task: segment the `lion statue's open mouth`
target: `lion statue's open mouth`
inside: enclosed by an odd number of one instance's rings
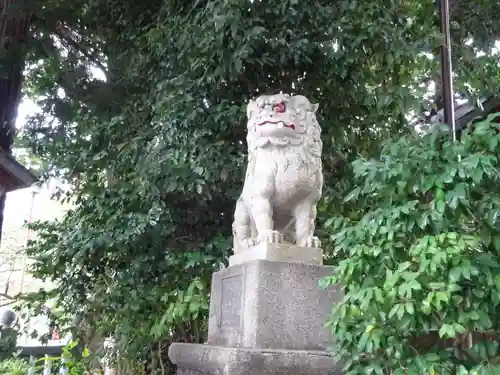
[[[280,127],[286,127],[295,130],[295,124],[287,124],[282,121],[266,121],[255,124],[258,126],[269,125],[274,125]]]
[[[247,107],[247,129],[248,163],[243,191],[237,203],[233,227],[235,253],[263,241],[267,241],[270,236],[282,238],[286,242],[302,246],[319,247],[319,240],[314,236],[316,213],[316,205],[321,196],[323,180],[321,160],[322,144],[320,137],[321,130],[315,115],[318,105],[310,103],[308,99],[300,95],[292,96],[284,94],[262,96],[250,102]]]

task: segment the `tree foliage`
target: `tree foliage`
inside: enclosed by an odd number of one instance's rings
[[[405,136],[387,143],[378,160],[359,159],[353,164],[357,185],[345,199],[359,201],[365,208],[360,218],[337,218],[330,221],[330,227],[335,233],[337,255],[340,259],[337,275],[328,281],[346,284],[349,288],[342,303],[337,307],[331,324],[342,354],[347,357],[348,374],[390,373],[399,374],[490,374],[499,357],[498,334],[499,327],[498,312],[500,301],[500,223],[497,217],[500,203],[496,188],[500,180],[499,165],[500,137],[499,114],[495,114],[476,124],[474,131],[464,134],[458,143],[451,143],[448,131],[437,131],[421,137]]]
[[[257,94],[278,91],[299,92],[320,104],[319,117],[323,129],[325,185],[325,195],[319,211],[321,224],[334,213],[356,214],[358,205],[340,200],[352,183],[348,162],[361,155],[378,155],[381,140],[411,131],[405,114],[418,109],[427,90],[423,83],[435,76],[437,64],[425,54],[434,54],[439,43],[434,1],[308,2],[294,0],[266,1],[233,0],[120,2],[95,0],[45,2],[37,16],[26,91],[38,98],[44,113],[34,116],[23,131],[25,141],[47,166],[46,175],[66,179],[72,187],[60,197],[73,200],[74,206],[61,221],[34,224],[39,240],[28,250],[35,259],[34,275],[56,281],[60,287],[49,293],[38,294],[38,300],[56,296],[68,312],[85,312],[88,323],[102,335],[113,334],[123,357],[145,359],[151,354],[159,364],[166,358],[162,350],[171,340],[195,342],[204,341],[210,276],[230,254],[230,232],[234,203],[241,188],[245,161],[245,103]],[[465,14],[459,30],[468,30],[474,19]],[[94,77],[89,66],[100,67],[104,72],[105,80]],[[488,16],[487,2],[477,10]],[[478,74],[470,87],[480,89]],[[481,44],[472,44],[476,48],[492,53]],[[457,35],[457,44],[470,35]],[[476,5],[465,3],[471,13]],[[465,60],[457,55],[458,67]]]
[[[20,359],[6,359],[0,361],[0,370],[2,374],[9,375],[25,375],[29,374],[30,366],[28,362]]]

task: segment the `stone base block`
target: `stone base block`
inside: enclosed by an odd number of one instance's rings
[[[321,248],[313,248],[298,246],[282,243],[262,243],[237,253],[229,258],[229,266],[241,264],[254,260],[264,260],[280,262],[293,262],[309,264],[322,265],[323,254]]]
[[[332,355],[326,352],[318,351],[272,350],[265,350],[234,348],[226,348],[215,346],[196,344],[173,343],[169,349],[169,358],[177,367],[177,375],[342,375],[342,366],[336,364]]]
[[[305,350],[325,350],[331,345],[332,339],[330,330],[324,327],[334,303],[342,298],[341,292],[335,288],[322,289],[317,285],[320,279],[333,273],[333,268],[326,266],[284,262],[274,262],[263,260],[256,260],[227,268],[213,274],[210,304],[208,344],[218,346],[239,348]]]

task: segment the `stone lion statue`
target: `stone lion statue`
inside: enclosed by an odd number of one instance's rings
[[[247,130],[248,162],[242,194],[237,202],[233,221],[234,252],[237,253],[262,242],[284,242],[300,246],[320,247],[319,239],[314,236],[317,203],[321,197],[323,181],[321,157],[322,149],[322,142],[320,138],[321,129],[316,118],[317,104],[311,104],[305,96],[297,95],[278,94],[261,96],[247,105]]]

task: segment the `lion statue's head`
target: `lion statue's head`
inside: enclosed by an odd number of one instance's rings
[[[303,149],[317,157],[321,156],[322,143],[320,137],[321,129],[316,118],[316,112],[318,108],[318,104],[312,104],[305,96],[299,95],[278,94],[274,95],[263,95],[254,100],[250,101],[247,107],[247,139],[249,155],[261,148],[278,147],[278,148],[291,147],[299,147]]]

